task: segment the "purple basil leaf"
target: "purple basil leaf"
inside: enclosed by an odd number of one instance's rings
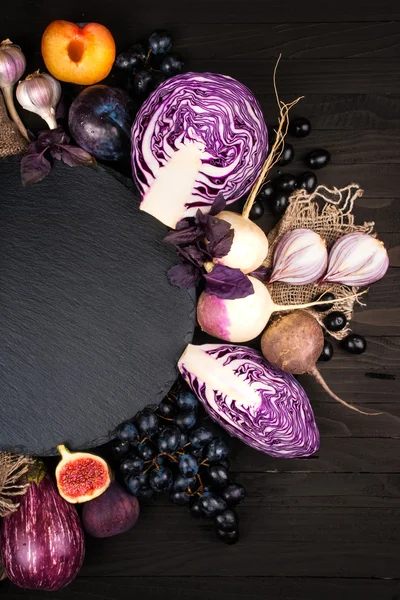
[[[218,259],[222,258],[228,254],[231,248],[233,242],[234,234],[234,230],[230,229],[226,235],[217,242],[208,245],[207,247],[212,257]]]
[[[188,245],[180,248],[179,245],[176,249],[179,255],[185,260],[198,267],[203,266],[204,262],[209,258],[207,255],[202,249],[195,245]]]
[[[164,241],[169,244],[176,245],[185,244],[189,244],[201,239],[204,237],[202,230],[195,226],[192,226],[185,229],[176,230],[172,230],[165,236]]]
[[[51,146],[54,144],[68,144],[69,138],[60,126],[56,128],[51,130],[45,130],[39,133],[36,143],[36,146],[39,151]]]
[[[87,152],[81,148],[69,145],[60,145],[61,151],[61,157],[64,163],[72,167],[87,166],[96,164],[95,159]]]
[[[184,218],[177,222],[176,227],[175,225],[175,230],[180,231],[178,230],[186,229],[195,225],[195,221],[194,218],[188,217],[189,218]]]
[[[267,282],[271,273],[271,268],[262,265],[248,275],[250,275],[251,276],[263,282]]]
[[[204,213],[199,209],[198,209],[195,216],[195,224],[199,227],[203,228],[207,225],[209,218],[209,214],[205,213]]]
[[[49,161],[45,158],[44,154],[26,154],[21,161],[21,179],[23,185],[28,185],[36,183],[42,180],[50,173],[51,165]]]
[[[210,273],[203,275],[206,280],[206,291],[207,293],[223,299],[236,299],[246,297],[254,293],[254,289],[252,284],[248,277],[239,269],[230,268],[223,265],[216,265]]]
[[[172,267],[168,271],[168,279],[171,284],[180,288],[190,288],[194,287],[199,283],[201,276],[199,268],[189,263],[181,263]]]
[[[231,229],[231,225],[228,222],[218,218],[209,216],[205,229],[205,236],[209,243],[213,244],[217,243],[223,239]]]
[[[213,203],[209,212],[210,216],[214,216],[216,215],[225,209],[226,205],[226,201],[221,193],[215,199]]]
[[[49,150],[52,157],[57,160],[62,160],[62,147],[58,145],[53,145],[49,147]]]

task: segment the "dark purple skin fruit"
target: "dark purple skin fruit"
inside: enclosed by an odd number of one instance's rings
[[[132,101],[126,92],[119,88],[103,85],[94,85],[84,89],[74,100],[69,111],[69,128],[72,136],[77,144],[98,159],[108,161],[116,161],[130,156],[130,132],[135,113]]]
[[[139,516],[140,510],[139,503],[136,497],[130,494],[114,480],[103,494],[91,501],[84,504],[82,511],[82,521],[85,531],[90,535],[97,538],[105,538],[114,536],[125,532],[131,529],[135,524]]]
[[[11,581],[22,588],[52,591],[59,590],[72,582],[81,568],[85,552],[85,542],[82,527],[75,507],[64,500],[59,494],[55,485],[48,474],[38,483],[31,483],[26,494],[21,497],[20,509],[1,520],[1,538],[0,559]]]

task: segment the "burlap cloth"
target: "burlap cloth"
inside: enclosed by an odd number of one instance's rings
[[[0,158],[21,153],[25,150],[27,143],[21,135],[13,122],[9,118],[5,106],[2,93],[0,91]]]
[[[355,231],[366,233],[373,233],[374,222],[365,222],[361,225],[355,225],[352,212],[355,200],[364,193],[357,184],[351,184],[343,189],[329,189],[324,186],[318,186],[312,194],[308,195],[305,190],[299,190],[291,196],[289,205],[283,217],[279,222],[268,234],[269,252],[264,264],[270,268],[274,250],[280,236],[290,230],[301,228],[307,228],[316,232],[327,241],[328,252],[336,240],[345,234]],[[347,297],[356,293],[360,289],[337,284],[326,284],[320,285],[312,284],[297,286],[287,284],[280,282],[275,282],[267,286],[275,303],[279,305],[300,304],[307,303],[328,290],[338,297],[344,298],[328,311],[323,313],[308,309],[322,326],[324,317],[333,310],[343,311],[349,322],[353,314],[354,301],[363,304],[362,297],[357,299]],[[343,339],[351,330],[347,327],[339,332],[328,332],[337,339]]]

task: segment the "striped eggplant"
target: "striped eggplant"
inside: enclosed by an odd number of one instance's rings
[[[85,550],[84,535],[76,509],[59,495],[55,485],[49,475],[44,473],[43,469],[39,469],[37,475],[22,498],[19,509],[2,520],[0,543],[0,559],[11,581],[22,588],[55,591],[67,586],[76,576],[82,566]]]

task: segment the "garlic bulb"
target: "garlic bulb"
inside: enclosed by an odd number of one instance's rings
[[[352,286],[361,286],[368,285],[382,278],[385,274],[389,265],[389,260],[387,252],[383,242],[370,235],[359,232],[354,232],[343,236],[333,245],[330,252],[327,272],[323,280],[324,282],[335,283],[339,283]]]
[[[50,129],[55,129],[57,126],[55,115],[56,108],[61,96],[61,84],[49,74],[37,72],[28,76],[25,80],[19,82],[16,92],[17,99],[23,108],[29,111],[37,114],[46,121]]]
[[[279,281],[294,285],[303,285],[316,282],[321,278],[327,268],[328,256],[325,240],[312,230],[299,228],[285,233],[278,242],[274,252],[273,261],[273,269],[269,283]]]
[[[29,140],[27,132],[15,108],[13,96],[13,89],[15,84],[24,73],[26,66],[26,62],[25,57],[18,45],[14,45],[8,38],[0,43],[0,87],[3,93],[4,99],[10,116],[18,128],[21,134],[25,139]]]

